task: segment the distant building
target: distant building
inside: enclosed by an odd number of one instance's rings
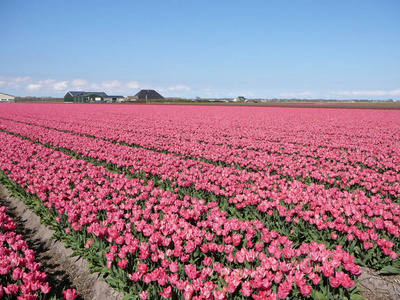
[[[138,100],[155,100],[164,99],[164,97],[154,90],[141,90],[134,96],[136,96]]]
[[[111,103],[115,103],[124,102],[125,99],[124,96],[120,95],[107,95],[104,99],[106,100],[104,101]]]
[[[64,102],[69,103],[95,103],[110,102],[108,103],[122,102],[124,99],[124,97],[120,95],[107,95],[106,93],[102,92],[96,92],[74,91],[69,91],[64,97]]]
[[[128,96],[125,98],[125,102],[130,103],[144,103],[147,101],[144,99],[139,100],[137,96]]]
[[[5,93],[1,93],[0,91],[0,102],[15,102],[15,97],[11,95]]]
[[[245,102],[246,98],[242,96],[239,96],[231,101],[235,102]]]

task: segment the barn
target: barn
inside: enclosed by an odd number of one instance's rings
[[[15,97],[11,95],[5,93],[1,93],[0,91],[0,102],[15,102]]]
[[[91,103],[112,102],[121,102],[124,98],[123,96],[119,95],[107,95],[106,93],[102,92],[95,92],[75,91],[69,91],[64,97],[64,102],[69,103]]]
[[[155,100],[164,99],[164,97],[157,92],[158,91],[146,89],[145,91],[144,89],[140,91],[134,96],[139,100]]]

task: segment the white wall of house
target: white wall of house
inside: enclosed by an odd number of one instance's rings
[[[13,102],[15,101],[15,97],[14,96],[3,93],[0,93],[0,102]]]

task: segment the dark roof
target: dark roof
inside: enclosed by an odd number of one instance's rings
[[[124,98],[124,96],[120,95],[108,95],[107,98]]]
[[[84,91],[71,91],[67,92],[70,93],[73,97],[78,96],[85,93]]]
[[[106,93],[102,92],[85,92],[84,95],[90,95],[92,94],[103,97],[108,97],[108,95]]]
[[[93,94],[103,97],[108,97],[106,93],[102,92],[93,92],[77,91],[69,91],[69,92],[73,97],[80,96],[84,96]]]
[[[140,99],[164,99],[164,97],[159,94],[159,93],[154,90],[141,90],[134,96],[137,96],[139,100]]]

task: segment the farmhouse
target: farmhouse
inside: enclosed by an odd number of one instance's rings
[[[246,98],[242,96],[238,96],[238,97],[232,100],[232,102],[246,102]]]
[[[110,103],[123,102],[125,98],[123,97],[125,96],[119,95],[108,95],[104,98],[105,100],[105,101]]]
[[[0,102],[15,102],[15,97],[11,95],[3,93],[0,92]]]
[[[156,91],[154,90],[150,90],[146,89],[148,90],[142,90],[138,92],[135,96],[139,100],[156,100],[163,99],[165,98]]]
[[[69,103],[91,103],[114,102],[112,103],[118,102],[122,102],[124,99],[124,97],[120,95],[107,95],[106,93],[102,92],[95,92],[75,91],[69,91],[64,97],[64,102]]]
[[[130,103],[146,103],[146,99],[141,99],[139,100],[137,96],[128,96],[125,98],[125,102]]]

